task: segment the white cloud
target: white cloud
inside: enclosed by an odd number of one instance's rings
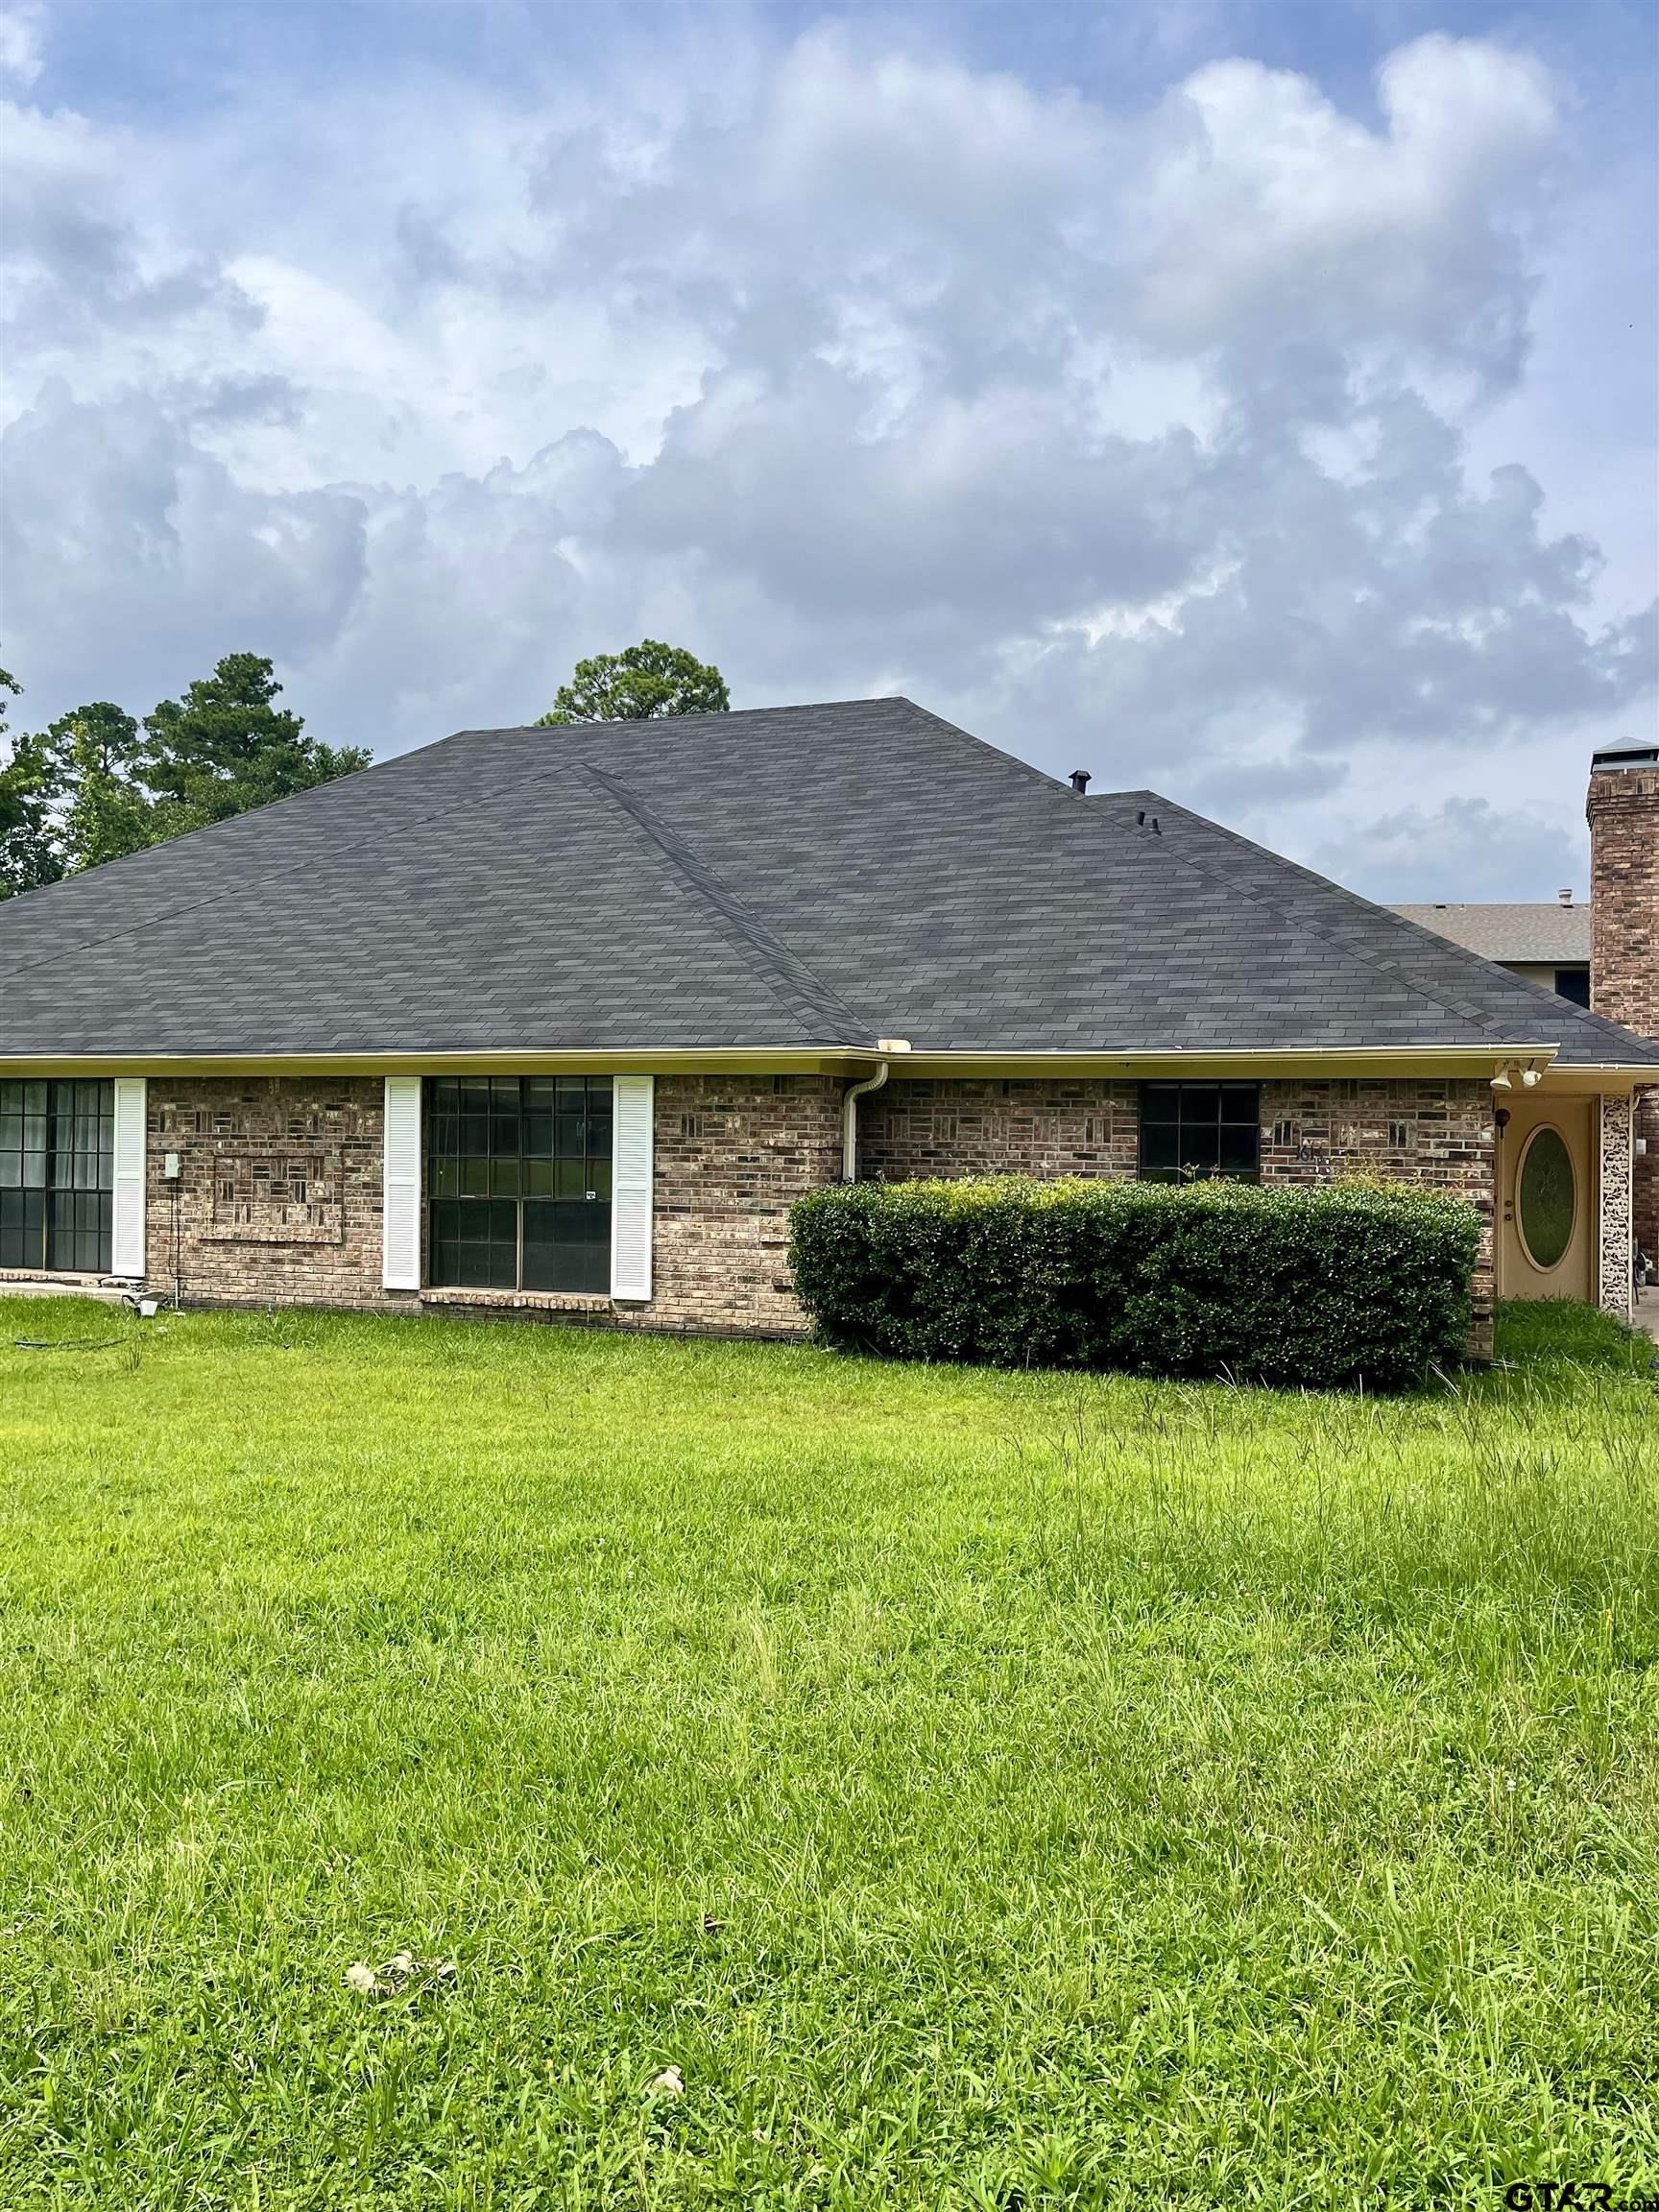
[[[1581,840],[1559,819],[1537,809],[1498,807],[1482,798],[1452,798],[1432,807],[1409,806],[1383,814],[1319,846],[1311,859],[1316,869],[1341,882],[1366,882],[1378,897],[1399,903],[1446,900],[1460,902],[1506,898],[1518,880],[1536,887],[1531,895],[1543,900],[1561,887],[1586,888]]]
[[[1426,814],[1488,781],[1496,757],[1554,798],[1562,748],[1651,693],[1652,620],[1605,596],[1593,541],[1548,525],[1534,476],[1486,441],[1469,466],[1473,396],[1525,392],[1529,318],[1552,188],[1556,95],[1537,61],[1479,41],[1423,38],[1387,59],[1372,121],[1340,110],[1311,80],[1240,60],[1210,64],[1127,117],[879,30],[817,30],[777,49],[729,17],[662,64],[503,92],[445,85],[386,72],[298,103],[249,88],[224,112],[162,133],[25,108],[5,147],[17,185],[7,466],[8,651],[39,711],[101,692],[143,708],[233,645],[274,651],[323,734],[396,748],[461,724],[534,715],[578,654],[666,633],[721,661],[741,701],[903,687],[1025,755],[1274,821],[1277,841],[1389,867],[1395,849],[1356,812],[1399,813],[1364,763],[1400,761]]]
[[[0,9],[0,77],[25,87],[33,84],[39,76],[43,65],[40,11],[36,7],[20,6]]]
[[[1131,193],[1145,328],[1176,351],[1228,344],[1247,353],[1331,342],[1409,353],[1501,385],[1520,369],[1530,283],[1524,244],[1553,131],[1552,96],[1542,67],[1528,57],[1436,34],[1395,51],[1379,73],[1382,132],[1339,112],[1306,78],[1239,60],[1201,68],[1166,101],[1147,169]]]

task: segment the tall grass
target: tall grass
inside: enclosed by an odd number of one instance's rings
[[[893,1366],[801,1351],[338,1317],[180,1315],[140,1331],[75,1305],[0,1305],[0,2204],[68,2207],[1176,2206],[1481,2203],[1524,2174],[1602,2176],[1623,2195],[1659,2186],[1659,2130],[1650,2104],[1658,2002],[1659,1406],[1648,1349],[1577,1310],[1504,1316],[1504,1368],[1394,1401]],[[105,1350],[21,1351],[13,1338],[113,1335]]]

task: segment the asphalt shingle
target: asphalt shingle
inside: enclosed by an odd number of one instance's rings
[[[353,777],[0,905],[0,1054],[397,1052],[863,1046],[901,1035],[918,1050],[1325,1049],[1358,1045],[1559,1046],[1564,1063],[1659,1065],[1659,1049],[1148,792],[1087,798],[899,698],[640,723],[464,733]]]

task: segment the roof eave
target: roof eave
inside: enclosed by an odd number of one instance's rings
[[[1552,1088],[1623,1089],[1659,1081],[1659,1063],[1560,1063],[1558,1042],[1477,1045],[1456,1043],[1408,1046],[1178,1047],[1112,1049],[915,1049],[893,1044],[753,1044],[713,1046],[542,1047],[307,1051],[258,1054],[161,1052],[0,1053],[0,1073],[13,1076],[78,1075],[281,1076],[465,1072],[783,1072],[865,1073],[887,1058],[914,1077],[1094,1075],[1104,1079],[1395,1076],[1488,1079],[1508,1066],[1532,1064]]]

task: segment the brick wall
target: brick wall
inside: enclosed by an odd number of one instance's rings
[[[178,1272],[185,1300],[195,1303],[317,1304],[378,1308],[412,1305],[410,1295],[382,1290],[382,1083],[376,1078],[151,1078],[148,1086],[147,1262],[150,1283],[165,1290]],[[176,1182],[164,1177],[164,1161],[169,1152],[179,1154],[181,1172]]]
[[[1321,1082],[1290,1081],[1262,1084],[1262,1182],[1312,1184],[1348,1171],[1374,1171],[1392,1181],[1415,1183],[1471,1202],[1482,1216],[1480,1246],[1473,1283],[1474,1323],[1469,1349],[1473,1358],[1491,1358],[1497,1142],[1490,1087],[1485,1080],[1360,1078]]]
[[[378,1079],[152,1079],[149,1092],[150,1281],[164,1290],[174,1270],[175,1190],[182,1294],[192,1303],[312,1304],[410,1311],[420,1300],[381,1289],[381,1085]],[[805,1325],[787,1272],[788,1206],[808,1190],[839,1178],[842,1078],[786,1076],[659,1076],[655,1094],[656,1190],[653,1301],[611,1309],[603,1299],[567,1302],[570,1316],[606,1325],[743,1334],[801,1334]],[[1138,1094],[1134,1084],[1051,1079],[895,1080],[860,1106],[860,1173],[893,1178],[1001,1170],[1131,1177],[1138,1163]],[[1472,1197],[1487,1224],[1476,1298],[1489,1314],[1494,1157],[1490,1094],[1484,1083],[1399,1081],[1263,1084],[1262,1179],[1314,1183],[1353,1165]],[[176,1186],[161,1173],[166,1152],[179,1152],[182,1170]]]
[[[647,1307],[620,1310],[619,1319],[636,1318],[649,1326],[739,1334],[800,1334],[807,1325],[790,1284],[787,1266],[788,1206],[818,1184],[839,1180],[842,1079],[830,1076],[659,1076],[655,1090],[656,1193],[653,1302]]]
[[[1475,1357],[1490,1357],[1496,1158],[1490,1087],[1485,1082],[1405,1079],[1268,1082],[1262,1086],[1262,1166],[1263,1183],[1317,1183],[1348,1169],[1373,1169],[1394,1180],[1416,1182],[1471,1200],[1481,1213],[1483,1241],[1473,1287],[1477,1316],[1470,1348]],[[1138,1166],[1138,1093],[1135,1084],[1047,1078],[893,1081],[860,1106],[860,1174],[891,1179],[1015,1170],[1041,1175],[1133,1176]]]
[[[1659,769],[1593,771],[1586,808],[1592,838],[1592,927],[1591,1001],[1593,1009],[1647,1037],[1659,1037]],[[1634,1163],[1636,1234],[1644,1249],[1659,1258],[1659,1089],[1639,1095],[1634,1135],[1646,1139],[1647,1150]]]
[[[1138,1087],[1085,1079],[896,1079],[859,1103],[859,1175],[897,1181],[931,1176],[1015,1171],[1037,1175],[1133,1176],[1138,1165]]]
[[[378,1078],[150,1079],[147,1255],[150,1283],[165,1293],[177,1266],[186,1302],[202,1304],[309,1304],[405,1311],[420,1308],[418,1296],[382,1288],[382,1084]],[[830,1076],[659,1077],[655,1090],[656,1204],[653,1301],[613,1309],[603,1299],[516,1300],[517,1310],[548,1311],[608,1325],[765,1334],[801,1334],[807,1326],[788,1282],[787,1206],[807,1189],[839,1176],[841,1080]],[[166,1153],[179,1153],[182,1172],[175,1184],[162,1173]],[[489,1306],[492,1296],[472,1292],[456,1303]]]

